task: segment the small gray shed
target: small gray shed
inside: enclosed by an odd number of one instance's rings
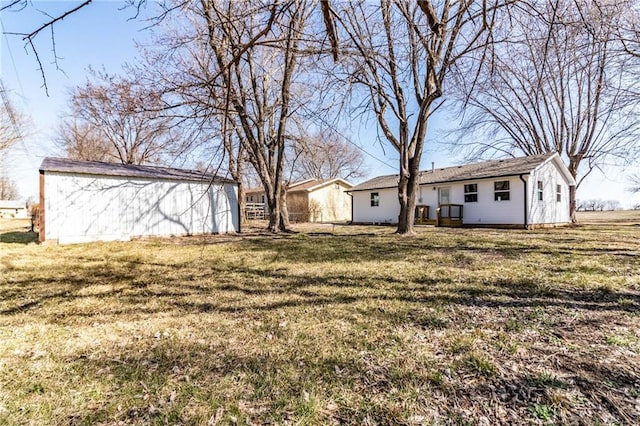
[[[62,244],[95,241],[128,240],[133,237],[184,235],[240,232],[240,221],[238,199],[238,184],[234,181],[198,171],[161,167],[83,161],[55,158],[45,158],[40,168],[40,241],[56,241]]]

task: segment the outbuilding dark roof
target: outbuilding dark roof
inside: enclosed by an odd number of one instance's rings
[[[500,160],[496,160],[453,167],[439,168],[433,170],[421,171],[420,176],[419,184],[431,184],[503,177],[530,173],[536,168],[553,156],[558,154],[554,153],[548,153],[539,155]],[[399,175],[396,174],[377,177],[355,186],[349,191],[357,191],[398,187]]]
[[[68,159],[47,157],[43,161],[40,167],[40,172],[57,172],[78,174],[85,175],[131,177],[153,179],[205,182],[228,183],[236,183],[232,180],[228,179],[213,174],[195,170],[189,170],[163,167],[140,165],[128,165],[116,163],[89,161],[72,160]]]

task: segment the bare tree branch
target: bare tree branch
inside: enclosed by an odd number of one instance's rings
[[[638,60],[624,53],[616,34],[622,11],[616,4],[599,5],[588,2],[558,0],[549,3],[518,9],[513,21],[496,31],[510,35],[510,42],[494,45],[492,68],[484,66],[477,86],[464,85],[469,68],[461,67],[457,84],[465,89],[458,96],[461,108],[466,108],[466,117],[456,135],[474,135],[474,141],[468,145],[472,157],[491,155],[496,152],[514,155],[520,153],[532,155],[558,151],[569,163],[568,167],[579,186],[587,175],[610,160],[631,161],[635,156],[640,125],[638,118]],[[575,190],[570,194],[571,210],[575,212]],[[479,144],[475,141],[484,139],[490,141]]]

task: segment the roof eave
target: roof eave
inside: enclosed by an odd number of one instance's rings
[[[532,171],[531,169],[530,171],[518,172],[503,174],[492,175],[484,177],[468,178],[463,178],[446,180],[442,180],[420,183],[417,185],[419,186],[438,185],[450,183],[456,183],[460,182],[491,179],[509,177],[516,177],[524,175],[530,175]],[[353,192],[366,191],[388,189],[397,188],[397,185],[393,186],[388,186],[374,187],[359,189],[351,189],[348,191]]]

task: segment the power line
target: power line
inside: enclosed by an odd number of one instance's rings
[[[397,169],[397,166],[392,165],[366,150],[358,144],[353,141],[348,137],[341,132],[328,122],[322,117],[314,111],[310,109],[305,105],[301,105],[309,114],[311,118],[316,124],[320,124],[324,126],[329,128],[340,136],[346,141],[368,156],[382,164],[393,169]]]
[[[14,57],[12,52],[10,43],[7,34],[3,32],[4,27],[4,23],[0,14],[0,31],[2,31],[9,56],[18,86],[23,99],[26,98],[23,86],[19,75]]]

